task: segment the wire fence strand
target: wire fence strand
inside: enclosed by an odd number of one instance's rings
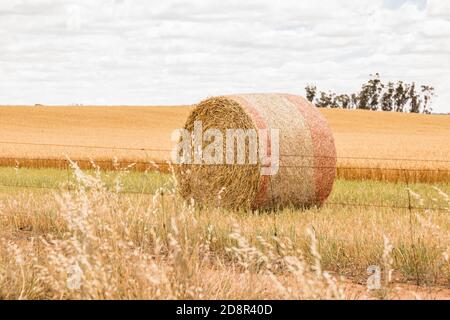
[[[171,149],[156,147],[126,147],[104,146],[89,145],[67,144],[43,143],[30,142],[14,141],[0,141],[0,144],[21,145],[46,146],[60,147],[73,148],[86,148],[91,149],[112,150],[136,151],[159,152],[171,152],[175,149]],[[344,156],[311,155],[293,154],[280,154],[280,157],[288,157],[311,158],[345,159],[362,160],[389,161],[397,161],[420,162],[433,162],[450,163],[450,159],[421,159],[401,158],[379,157]]]
[[[30,162],[56,162],[65,163],[69,168],[71,162],[78,163],[90,164],[94,167],[98,163],[105,163],[119,166],[124,165],[128,166],[139,165],[144,165],[155,168],[155,166],[191,165],[206,166],[234,166],[237,164],[210,164],[206,163],[202,164],[176,164],[168,160],[166,161],[139,161],[115,159],[73,159],[49,158],[4,158],[0,157],[0,167],[3,160],[4,165],[7,161],[13,166],[20,167],[21,164],[26,164]],[[417,168],[395,167],[367,166],[338,166],[337,169],[342,170],[373,170],[419,172],[450,172],[450,169],[442,168]],[[299,164],[279,164],[278,168],[291,168],[298,169],[302,168],[321,169],[336,169],[336,166],[307,165]],[[245,163],[244,166],[256,166],[259,164],[251,164]]]
[[[102,164],[105,168],[108,164],[111,169],[123,169],[122,166],[126,166],[126,170],[132,170],[136,166],[142,167],[146,170],[165,171],[174,164],[169,161],[151,161],[119,159],[80,159],[46,158],[36,157],[32,158],[0,157],[0,166],[5,166],[14,167],[18,169],[26,167],[45,167],[45,161],[54,165],[61,164],[58,168],[65,170],[71,170],[72,166],[71,162],[77,163],[84,169],[95,169],[97,164]],[[291,157],[306,159],[313,158],[348,159],[357,160],[388,161],[450,163],[449,159],[419,159],[397,158],[367,157],[343,156],[322,156],[287,154],[281,154],[281,163],[278,168],[297,169],[337,169],[333,166],[325,166],[310,164],[290,164],[282,163]],[[0,141],[0,144],[44,146],[48,146],[70,148],[83,148],[105,150],[141,151],[150,152],[170,152],[174,150],[162,148],[146,147],[142,148],[128,147],[117,147],[86,145],[42,143],[11,141]],[[450,174],[450,168],[414,168],[379,166],[366,166],[339,166],[337,170],[364,170],[387,171],[401,171],[405,173],[410,172],[433,172]],[[340,202],[327,201],[323,204],[326,206],[341,206],[364,207],[386,208],[416,210],[430,210],[449,211],[449,208],[435,207],[412,207],[410,203],[406,206],[400,206],[370,203],[362,203]],[[0,187],[9,188],[44,189],[56,190],[62,188],[53,186],[17,184],[8,184],[0,182]],[[127,190],[119,192],[125,194],[153,194],[153,192]],[[231,166],[236,164],[204,164],[202,165]],[[254,166],[258,164],[245,164],[248,166]],[[283,173],[289,176],[288,172]]]
[[[363,207],[368,208],[366,207],[382,208],[393,209],[424,210],[449,211],[449,208],[441,207],[416,207],[408,205],[409,206],[400,206],[379,204],[367,203],[360,203],[340,202],[326,201],[322,206],[340,206]],[[69,191],[74,189],[70,188],[61,186],[58,187],[54,186],[46,186],[42,185],[38,186],[34,185],[28,185],[20,184],[20,185],[0,183],[0,187],[15,188],[31,189],[60,190],[65,190]],[[129,190],[124,191],[112,191],[121,194],[133,194],[150,195],[154,195],[156,192],[152,192]]]

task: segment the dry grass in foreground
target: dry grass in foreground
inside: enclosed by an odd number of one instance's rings
[[[12,194],[3,195],[0,204],[0,297],[7,299],[137,299],[334,299],[379,298],[449,298],[450,269],[449,264],[450,243],[448,213],[432,210],[411,213],[406,210],[327,207],[302,211],[288,209],[275,213],[228,212],[218,209],[200,209],[178,200],[169,181],[163,182],[152,197],[144,194],[126,195],[120,193],[124,187],[121,181],[127,173],[123,172],[106,185],[100,172],[88,176],[75,167],[76,188],[70,191]],[[379,265],[382,272],[382,288],[369,292],[363,287],[367,278],[366,268],[371,265]],[[434,195],[449,205],[448,195],[439,189]],[[418,202],[423,201],[420,194],[412,193]],[[420,283],[421,287],[414,286],[411,281]]]

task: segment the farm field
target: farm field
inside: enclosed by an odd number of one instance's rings
[[[217,208],[202,208],[182,201],[175,190],[176,182],[159,162],[169,159],[169,151],[172,147],[171,131],[182,126],[191,107],[124,107],[0,107],[0,293],[0,298],[13,299],[79,298],[158,299],[281,299],[318,298],[359,299],[450,298],[450,225],[449,221],[450,167],[450,123],[448,116],[437,116],[338,110],[320,110],[328,120],[334,134],[338,155],[337,177],[331,195],[321,208],[287,208],[273,212],[229,211]],[[368,291],[366,285],[369,266],[377,266],[381,273],[381,288]],[[77,274],[81,287],[77,289],[67,285]],[[79,166],[70,166],[66,157],[76,160]]]
[[[192,107],[187,106],[169,107],[132,107],[128,106],[106,107],[32,107],[22,106],[14,107],[2,106],[0,112],[0,164],[11,166],[36,167],[66,167],[67,163],[60,159],[92,159],[105,168],[112,168],[111,158],[115,157],[120,161],[145,162],[134,167],[141,170],[148,168],[148,160],[159,162],[170,159],[170,151],[174,144],[171,140],[171,134],[174,129],[182,127],[187,116]],[[395,181],[445,182],[450,180],[450,116],[376,112],[356,110],[341,110],[319,109],[328,120],[334,134],[338,158],[338,176],[347,179],[373,179]],[[81,161],[80,167],[90,167],[89,161]]]
[[[233,212],[215,208],[204,209],[192,207],[182,203],[173,188],[174,182],[170,175],[155,172],[99,171],[82,172],[53,169],[0,168],[0,179],[6,186],[0,187],[0,272],[0,298],[58,298],[152,298],[223,299],[308,298],[383,299],[410,298],[449,299],[450,267],[448,260],[450,226],[448,222],[450,185],[446,182],[433,185],[420,183],[410,184],[412,198],[409,202],[405,184],[374,181],[357,181],[337,180],[331,196],[322,207],[303,210],[288,208],[275,212]],[[372,265],[381,266],[383,289],[367,291],[365,285],[368,277],[367,268]],[[74,265],[82,271],[81,291],[67,288],[68,272]],[[393,276],[387,281],[390,269]],[[360,206],[370,204],[379,206]]]
[[[269,318],[304,313],[306,300],[450,300],[450,41],[444,41],[450,30],[450,2],[441,0],[315,1],[196,1],[191,6],[171,0],[162,2],[111,0],[84,1],[62,0],[16,0],[0,2],[0,188],[0,300],[144,300],[152,313],[182,318],[209,318],[228,316]],[[101,309],[129,316],[134,308]],[[17,315],[23,310],[13,306],[12,313]],[[314,308],[314,314],[331,308]]]

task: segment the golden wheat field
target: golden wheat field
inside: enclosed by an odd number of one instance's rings
[[[81,167],[90,167],[89,159],[93,159],[101,167],[108,168],[112,166],[111,160],[114,156],[118,161],[141,162],[153,161],[158,162],[170,159],[170,151],[175,143],[171,139],[171,134],[174,129],[182,127],[192,107],[188,106],[165,107],[161,106],[146,107],[118,106],[73,107],[61,106],[1,106],[0,111],[0,163],[4,165],[30,167],[64,167],[68,164],[61,160],[67,157],[78,160]],[[334,134],[338,158],[338,177],[350,179],[360,179],[365,178],[395,181],[421,181],[426,182],[449,181],[450,174],[450,116],[377,112],[353,110],[320,109],[328,121]],[[148,164],[138,164],[136,168],[147,168]]]

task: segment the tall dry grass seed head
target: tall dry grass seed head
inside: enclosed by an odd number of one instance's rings
[[[233,255],[244,272],[261,274],[271,280],[281,297],[285,299],[343,299],[345,296],[336,279],[327,272],[322,271],[320,257],[317,248],[317,240],[311,229],[306,230],[311,240],[311,252],[314,257],[314,263],[312,266],[306,263],[302,253],[294,249],[289,239],[280,239],[276,237],[273,238],[274,244],[271,244],[261,237],[256,238],[260,244],[259,248],[252,245],[249,242],[241,233],[238,226],[234,225],[234,231],[229,235],[235,241],[236,245],[229,248],[226,250]]]
[[[99,299],[130,298],[170,298],[175,297],[161,263],[148,248],[136,245],[136,225],[145,221],[135,221],[132,213],[125,211],[118,192],[109,192],[97,173],[93,177],[84,173],[72,162],[77,182],[75,191],[63,191],[55,196],[58,207],[57,215],[65,221],[54,234],[45,234],[37,238],[32,245],[22,248],[23,252],[18,251],[17,246],[9,245],[10,256],[16,256],[15,265],[21,266],[22,278],[32,277],[31,289],[27,291],[22,288],[16,292],[12,291],[4,298]],[[6,277],[15,279],[18,275],[13,271]]]
[[[347,298],[347,283],[326,270],[331,270],[337,274],[348,274],[359,270],[365,274],[367,265],[377,264],[409,280],[419,276],[424,280],[442,284],[443,278],[450,279],[448,264],[448,232],[445,222],[448,217],[433,211],[409,215],[405,210],[389,211],[364,210],[352,208],[338,209],[327,207],[303,211],[286,209],[276,214],[228,211],[217,207],[209,208],[199,207],[192,201],[182,201],[176,191],[174,177],[161,179],[155,174],[154,181],[145,177],[145,182],[152,185],[153,194],[136,193],[126,194],[130,177],[126,168],[114,175],[96,170],[86,173],[72,162],[74,181],[70,186],[53,193],[23,192],[0,197],[0,298],[7,299],[276,299],[334,299]],[[408,222],[411,215],[414,220],[414,243],[410,242]],[[346,193],[352,184],[341,182]],[[436,190],[436,197],[445,199],[444,195]],[[384,233],[390,240],[383,240]]]
[[[446,266],[441,269],[446,270],[446,276],[448,280],[448,284],[450,285],[450,258],[449,260],[450,252],[450,233],[439,226],[433,222],[433,215],[434,211],[431,209],[427,209],[423,214],[416,212],[415,217],[422,228],[423,229],[438,239],[442,239],[439,243],[440,249],[442,253],[442,257],[435,262],[440,266]],[[439,188],[434,186],[433,188],[446,204],[447,205],[445,209],[450,212],[450,199],[449,195]],[[423,199],[421,195],[415,193],[415,197]],[[450,217],[446,216],[449,225],[450,223]]]

